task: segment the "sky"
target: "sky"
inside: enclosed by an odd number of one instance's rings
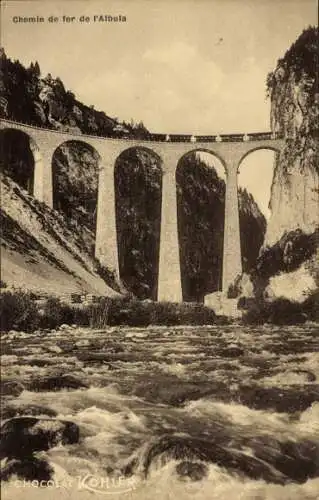
[[[211,134],[269,131],[270,102],[266,98],[266,77],[304,28],[317,23],[317,0],[103,0],[105,1],[1,0],[1,43],[8,56],[28,65],[37,59],[44,77],[48,72],[61,78],[66,88],[73,91],[79,100],[122,120],[142,121],[150,131],[162,133]],[[126,22],[94,22],[94,15],[126,16]],[[15,16],[30,17],[39,15],[45,18],[44,23],[14,22]],[[73,22],[63,22],[62,15],[76,18]],[[59,17],[57,23],[48,22],[49,16]],[[81,16],[89,17],[91,22],[79,22]],[[258,160],[269,164],[269,152],[265,152],[268,160]]]

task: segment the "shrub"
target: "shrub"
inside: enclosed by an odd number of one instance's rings
[[[268,318],[268,312],[266,307],[264,303],[258,301],[254,301],[256,302],[251,303],[247,310],[247,312],[243,315],[242,320],[244,324],[253,325],[260,325],[266,323]]]
[[[60,300],[57,298],[52,297],[47,300],[44,306],[43,311],[43,315],[41,319],[41,324],[39,325],[43,328],[48,328],[52,329],[63,323],[69,323],[69,317],[64,321],[62,317],[61,307],[62,307]],[[73,321],[70,322],[73,323]]]
[[[114,325],[143,326],[148,326],[151,322],[151,317],[150,312],[143,302],[127,297],[122,298],[118,298],[109,300],[108,317],[108,325]]]
[[[7,283],[4,281],[0,279],[0,288],[7,288]]]
[[[90,323],[89,320],[88,310],[84,308],[72,307],[68,305],[63,303],[57,298],[51,297],[47,301],[44,307],[44,312],[40,322],[40,327],[53,329],[63,324],[76,324],[80,326],[89,326]]]
[[[297,302],[293,302],[287,299],[279,298],[267,306],[268,312],[268,318],[267,322],[272,323],[278,325],[291,325],[303,323],[306,321],[306,315],[303,314],[301,305]]]
[[[241,296],[238,301],[237,304],[237,308],[241,310],[249,310],[255,306],[256,302],[256,298],[252,297]]]
[[[8,292],[2,294],[0,299],[0,310],[2,318],[2,329],[6,331],[13,329],[17,329],[30,332],[39,328],[46,329],[53,329],[63,324],[75,324],[79,326],[89,326],[93,328],[103,328],[107,326],[120,325],[143,327],[152,324],[172,326],[177,325],[199,325],[216,323],[216,316],[213,310],[197,303],[181,303],[183,304],[165,302],[140,301],[129,296],[111,298],[107,297],[99,297],[96,302],[86,307],[82,306],[71,306],[61,302],[58,298],[50,297],[42,307],[37,304],[32,293],[18,291],[14,293]]]
[[[234,281],[229,287],[227,293],[227,298],[229,298],[231,299],[239,297],[242,291],[241,282],[241,275],[237,275],[237,276]]]
[[[108,324],[109,314],[110,299],[106,297],[101,297],[88,307],[87,311],[89,322],[90,327],[95,328],[103,328]]]
[[[174,325],[180,325],[180,318],[178,312],[178,305],[173,303],[165,302],[160,302],[154,305],[151,318],[153,324],[165,325],[169,326]]]
[[[71,301],[72,303],[76,303],[78,304],[82,302],[81,294],[76,293],[72,293],[71,296]]]
[[[204,306],[204,305],[197,303],[181,303],[181,304],[165,302],[153,303],[154,310],[153,312],[152,323],[162,325],[195,325],[212,324],[216,322],[216,316],[213,310]]]
[[[126,316],[127,314],[126,320],[126,324],[130,326],[147,326],[151,324],[152,314],[152,308],[146,303],[137,300],[133,300],[129,303],[129,307],[125,311]],[[123,315],[123,310],[121,312]]]
[[[1,330],[4,331],[8,331],[12,329],[17,330],[22,330],[26,332],[30,332],[38,328],[40,319],[39,318],[37,305],[29,293],[20,290],[13,292],[3,292],[0,297]]]
[[[302,305],[284,298],[279,298],[272,302],[260,301],[253,302],[245,314],[244,313],[243,320],[244,324],[260,324],[269,323],[279,325],[289,325],[302,324],[307,320],[307,316],[304,311]]]
[[[192,325],[211,324],[216,322],[216,316],[213,310],[206,307],[201,304],[189,303],[181,304],[166,302],[141,301],[128,297],[110,298],[102,298],[99,303],[90,305],[88,309],[88,313],[91,327],[102,328],[108,325],[146,326],[150,324],[165,325],[169,326],[178,325]]]
[[[314,321],[319,322],[319,290],[318,290],[312,294],[303,302],[302,306],[302,310],[304,314],[306,314],[307,318],[311,321]]]

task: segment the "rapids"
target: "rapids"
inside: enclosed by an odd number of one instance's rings
[[[215,500],[316,500],[319,496],[319,365],[317,325],[308,324],[300,327],[243,327],[239,325],[192,327],[152,327],[144,328],[114,327],[103,330],[94,330],[63,325],[59,330],[48,333],[27,334],[20,332],[3,335],[1,357],[3,391],[1,417],[2,423],[15,416],[33,415],[51,417],[74,422],[80,428],[80,440],[77,444],[59,445],[36,455],[49,464],[53,472],[51,481],[40,487],[13,476],[2,484],[2,500],[61,499],[124,498],[143,500]]]

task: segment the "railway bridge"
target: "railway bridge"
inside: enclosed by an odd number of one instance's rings
[[[265,149],[274,150],[278,155],[284,146],[284,140],[270,133],[232,134],[209,136],[150,134],[147,139],[116,138],[84,135],[78,132],[68,132],[37,127],[8,120],[0,120],[0,130],[19,130],[29,137],[34,159],[34,182],[33,193],[34,197],[52,207],[53,201],[52,160],[55,152],[65,141],[78,141],[88,144],[99,154],[99,172],[95,253],[98,260],[119,275],[115,204],[114,171],[117,159],[122,153],[132,148],[142,148],[155,154],[161,163],[162,171],[162,199],[158,288],[158,299],[178,302],[182,301],[176,196],[176,167],[185,154],[198,151],[211,153],[220,160],[224,167],[226,176],[225,220],[224,231],[222,292],[226,292],[237,275],[241,273],[242,266],[240,241],[237,177],[240,166],[246,156],[256,150]]]

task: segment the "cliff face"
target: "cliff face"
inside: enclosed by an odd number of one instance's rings
[[[242,268],[243,272],[248,273],[255,265],[264,241],[266,228],[267,225],[266,220],[254,198],[246,189],[239,188],[238,192],[239,210],[240,238],[242,258]]]
[[[283,59],[279,60],[275,71],[268,76],[268,89],[271,100],[271,125],[272,131],[281,133],[285,139],[285,146],[276,161],[270,199],[271,217],[268,224],[265,240],[265,246],[271,246],[278,241],[285,232],[301,229],[305,233],[313,233],[319,222],[319,144],[318,140],[319,120],[319,93],[317,76],[318,66],[316,59],[318,52],[318,29],[308,28],[298,39],[286,53]]]
[[[267,85],[271,101],[271,124],[273,132],[278,132],[284,137],[285,143],[282,152],[276,159],[270,199],[271,216],[267,228],[264,245],[255,265],[250,274],[253,285],[255,298],[261,307],[256,317],[267,319],[261,312],[272,302],[280,299],[306,303],[309,298],[310,309],[304,317],[312,319],[318,316],[313,312],[317,309],[319,276],[318,264],[319,250],[319,144],[318,140],[319,124],[318,53],[318,28],[307,28],[287,51],[283,58],[279,60],[276,69],[268,75]],[[242,285],[243,294],[247,295]]]

